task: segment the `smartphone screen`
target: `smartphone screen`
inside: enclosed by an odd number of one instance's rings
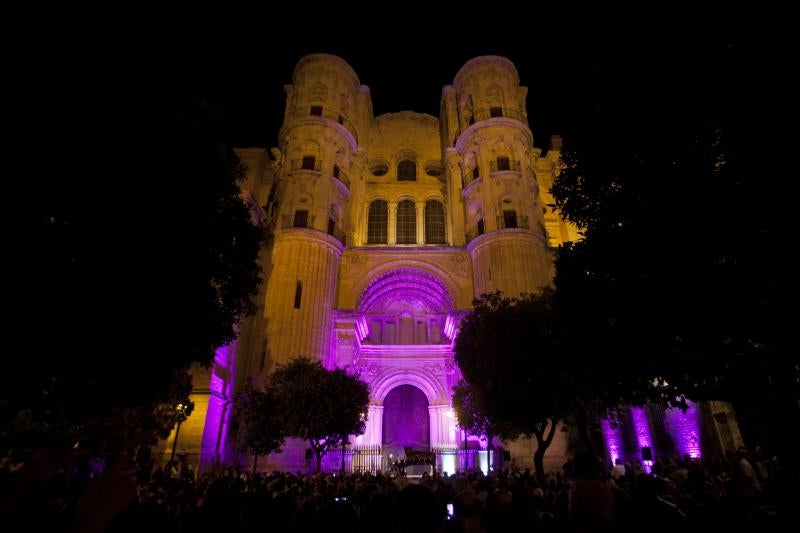
[[[453,503],[449,503],[446,505],[447,509],[447,513],[448,519],[453,517]]]

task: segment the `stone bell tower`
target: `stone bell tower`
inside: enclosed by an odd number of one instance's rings
[[[461,196],[463,201],[467,247],[472,259],[476,296],[498,290],[509,296],[536,292],[551,282],[551,271],[536,169],[538,151],[533,148],[533,136],[528,124],[525,100],[528,89],[520,86],[517,70],[509,60],[496,56],[481,56],[467,62],[456,75],[453,89],[444,93],[444,106],[451,109],[450,119],[455,151],[461,172]]]

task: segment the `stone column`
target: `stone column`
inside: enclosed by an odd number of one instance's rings
[[[397,201],[389,201],[388,206],[388,228],[387,243],[390,245],[396,244],[396,225]]]
[[[493,154],[487,147],[482,145],[479,149],[479,163],[482,180],[483,178],[482,197],[482,210],[484,223],[486,232],[490,232],[497,229],[497,208],[492,194],[493,190],[491,176],[491,163]]]
[[[365,432],[362,438],[363,445],[368,446],[382,446],[382,426],[383,406],[370,404],[368,410],[368,418]]]
[[[274,267],[269,279],[266,292],[265,318],[267,329],[270,369],[276,364],[284,364],[299,356],[312,358],[326,364],[333,364],[334,358],[328,358],[328,352],[331,348],[332,310],[335,300],[340,256],[344,248],[339,241],[322,232],[303,228],[293,228],[277,234],[272,254]],[[295,307],[296,296],[300,296],[299,306]]]
[[[447,403],[442,405],[433,405],[429,406],[430,426],[430,443],[432,448],[455,447],[455,435],[451,432],[454,422],[450,412],[451,408]]]
[[[416,202],[416,217],[417,243],[421,245],[425,243],[424,220],[424,216],[425,202]]]
[[[449,222],[448,233],[450,240],[454,246],[463,246],[465,243],[464,237],[466,224],[465,219],[464,207],[461,201],[461,195],[463,179],[463,162],[460,154],[453,148],[447,148],[447,157],[449,192],[446,201],[448,202],[447,217]]]

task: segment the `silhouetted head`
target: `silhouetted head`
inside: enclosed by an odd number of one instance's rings
[[[420,485],[408,485],[398,494],[396,511],[397,515],[397,523],[401,532],[416,533],[432,533],[438,531],[441,527],[444,513],[434,493],[427,487]]]
[[[575,479],[596,479],[599,475],[601,471],[599,462],[596,456],[592,454],[584,452],[581,452],[576,454],[572,461],[573,475]]]
[[[483,501],[474,493],[470,491],[462,491],[455,496],[454,503],[454,514],[456,518],[464,519],[481,516],[484,506]]]
[[[316,518],[316,523],[319,531],[357,531],[359,528],[359,521],[357,513],[352,503],[345,501],[334,501],[326,504],[320,508]]]

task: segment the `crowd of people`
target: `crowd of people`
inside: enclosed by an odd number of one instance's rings
[[[639,463],[604,465],[592,454],[576,454],[560,472],[551,472],[544,483],[538,483],[530,471],[508,470],[485,475],[481,472],[423,474],[421,478],[366,473],[301,475],[283,472],[255,473],[229,467],[198,476],[189,469],[171,463],[148,472],[120,460],[97,473],[88,461],[80,467],[60,468],[58,456],[29,456],[26,463],[11,452],[0,465],[3,522],[28,530],[117,531],[157,532],[248,531],[455,532],[574,531],[673,531],[688,527],[719,528],[748,522],[764,529],[775,524],[775,488],[780,472],[776,459],[742,450],[726,458],[697,460],[660,457],[652,466],[652,473],[645,473]]]

